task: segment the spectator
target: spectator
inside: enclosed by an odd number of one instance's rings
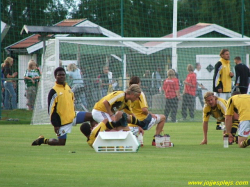
[[[159,67],[157,67],[156,71],[152,73],[152,86],[151,84],[152,90],[152,95],[154,95],[158,93],[159,93],[160,90],[162,86],[161,85],[161,79],[162,79],[160,74],[161,70],[161,68]]]
[[[35,101],[37,93],[37,89],[40,77],[40,71],[37,69],[35,61],[32,58],[28,63],[28,69],[26,71],[24,75],[24,79],[26,87],[25,89],[26,91],[27,105],[29,110],[33,110],[34,108]]]
[[[153,107],[152,106],[152,102],[151,87],[151,81],[150,70],[146,70],[144,76],[143,74],[143,79],[141,81],[141,87],[145,95],[148,102],[149,108]]]
[[[171,68],[167,73],[168,78],[164,81],[163,85],[163,89],[165,93],[166,101],[165,110],[166,122],[167,122],[170,111],[171,113],[171,120],[172,122],[176,122],[176,117],[178,106],[178,99],[180,99],[180,93],[179,84],[179,80],[175,77],[175,73]]]
[[[183,83],[184,83],[183,101],[182,104],[182,116],[183,118],[181,120],[185,121],[187,116],[187,109],[189,109],[189,114],[191,118],[191,121],[195,120],[194,119],[194,106],[196,91],[197,84],[196,75],[193,71],[195,70],[191,64],[188,64],[187,69],[188,70],[188,74],[186,78]]]
[[[215,65],[215,67],[213,79],[213,90],[215,93],[215,95],[226,100],[231,96],[231,94],[232,84],[231,79],[234,75],[230,70],[230,54],[228,49],[222,49],[220,52],[220,59]]]
[[[101,92],[101,96],[103,97],[107,95],[110,83],[109,77],[110,75],[109,76],[110,72],[109,74],[109,68],[108,66],[104,66],[103,68],[103,72],[100,76],[101,86],[102,87],[101,90],[102,88]],[[112,73],[111,71],[111,75],[112,77]]]
[[[4,84],[5,92],[4,107],[6,110],[15,109],[17,108],[16,92],[15,92],[13,80],[11,80],[11,79],[16,77],[18,73],[16,72],[13,73],[12,69],[11,68],[13,64],[13,58],[9,57],[7,57],[4,62],[5,66],[4,67],[4,76],[5,80]]]
[[[71,88],[72,86],[72,91],[74,92],[75,96],[75,102],[77,109],[83,109],[87,108],[87,103],[86,99],[84,86],[84,82],[81,76],[81,72],[79,68],[78,69],[75,63],[72,63],[68,65],[67,70],[68,70],[67,73],[69,77],[72,81]],[[82,106],[83,104],[83,108]]]
[[[196,75],[197,82],[196,97],[198,97],[200,101],[202,108],[204,107],[203,95],[202,94],[202,89],[206,89],[200,81],[200,79],[202,79],[201,69],[201,65],[200,63],[196,63],[196,70],[195,68],[194,72]]]
[[[234,61],[236,65],[235,66],[235,71],[236,75],[235,82],[235,86],[239,87],[240,92],[242,93],[240,94],[246,94],[248,90],[249,82],[249,69],[245,64],[241,63],[241,58],[238,56],[234,58]]]

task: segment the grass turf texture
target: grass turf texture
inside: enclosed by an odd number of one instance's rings
[[[250,179],[248,173],[250,164],[248,159],[249,153],[249,148],[241,149],[235,144],[231,146],[227,149],[223,148],[222,131],[215,131],[215,123],[210,123],[208,135],[208,145],[199,145],[202,139],[202,124],[197,122],[188,122],[184,123],[167,123],[165,127],[165,133],[171,134],[171,140],[176,146],[172,148],[157,148],[151,146],[152,137],[154,133],[154,129],[145,132],[144,139],[144,147],[139,149],[138,153],[97,153],[87,145],[86,138],[79,132],[79,125],[73,128],[71,134],[68,134],[68,138],[66,146],[56,147],[45,145],[31,147],[31,142],[41,134],[48,138],[55,138],[52,126],[48,125],[37,126],[23,125],[0,125],[0,135],[1,139],[0,144],[1,149],[0,160],[0,164],[1,172],[0,176],[1,186],[16,186],[20,187],[25,186],[47,187],[60,186],[105,186],[109,187],[126,186],[141,186],[145,187],[162,186],[188,186],[188,181],[246,181]]]

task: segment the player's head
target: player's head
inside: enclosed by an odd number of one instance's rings
[[[140,85],[141,82],[139,77],[138,76],[135,76],[131,77],[131,78],[129,82],[129,86],[133,85],[131,84],[136,84]]]
[[[206,94],[205,92],[204,99],[205,103],[209,106],[211,107],[215,107],[216,106],[216,102],[217,98],[214,94],[213,92],[207,92]]]
[[[65,69],[61,67],[57,67],[54,72],[54,75],[57,83],[60,84],[65,84],[66,74],[66,73]]]
[[[108,66],[105,66],[103,67],[103,71],[106,75],[109,71],[109,67]]]
[[[230,54],[228,49],[222,49],[220,52],[221,59],[222,58],[226,60],[229,60],[230,58]]]
[[[90,124],[86,122],[84,122],[80,127],[80,131],[88,138],[90,136],[92,128]]]
[[[232,96],[241,94],[241,92],[239,91],[234,91],[232,94]]]
[[[128,89],[126,91],[126,100],[131,100],[132,102],[138,99],[141,93],[141,89],[139,85],[137,84],[134,84],[130,85]]]

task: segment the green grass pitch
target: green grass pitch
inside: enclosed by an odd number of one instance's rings
[[[201,122],[188,122],[184,123],[165,123],[165,133],[171,134],[171,141],[176,145],[172,148],[160,148],[152,147],[151,143],[154,132],[154,128],[145,132],[144,139],[144,147],[140,148],[137,153],[97,153],[87,145],[86,139],[79,131],[79,125],[73,127],[72,132],[68,137],[66,146],[56,147],[45,145],[31,147],[31,142],[41,134],[48,138],[55,138],[52,126],[48,125],[34,126],[28,125],[18,125],[4,124],[0,125],[0,135],[1,139],[0,144],[0,187],[15,186],[21,187],[25,186],[48,187],[60,186],[113,187],[134,186],[138,187],[188,186],[188,182],[193,181],[248,181],[250,165],[249,158],[249,148],[241,149],[236,144],[232,145],[228,148],[223,148],[222,131],[215,131],[215,122],[209,123],[208,141],[208,145],[199,145],[202,140],[203,135]]]

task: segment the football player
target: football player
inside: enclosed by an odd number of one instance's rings
[[[229,99],[226,107],[227,109],[225,114],[225,118],[226,132],[231,140],[233,139],[233,134],[231,133],[233,125],[232,120],[233,122],[233,115],[236,110],[239,115],[239,120],[240,122],[238,132],[238,144],[240,148],[244,148],[250,145],[250,139],[247,138],[250,136],[250,112],[249,108],[250,100],[250,95],[244,94],[238,94],[240,95],[235,95],[230,98]]]
[[[205,104],[203,110],[203,137],[204,135],[202,142],[199,144],[207,144],[207,139],[208,125],[209,117],[212,116],[217,120],[217,124],[225,121],[225,117],[226,107],[227,101],[214,95],[214,93],[212,92],[207,92],[204,96]],[[239,123],[237,114],[234,114],[233,126],[230,132],[235,138],[235,142],[237,142],[237,137],[235,136],[238,128],[238,125]],[[232,142],[229,143],[232,144]]]

